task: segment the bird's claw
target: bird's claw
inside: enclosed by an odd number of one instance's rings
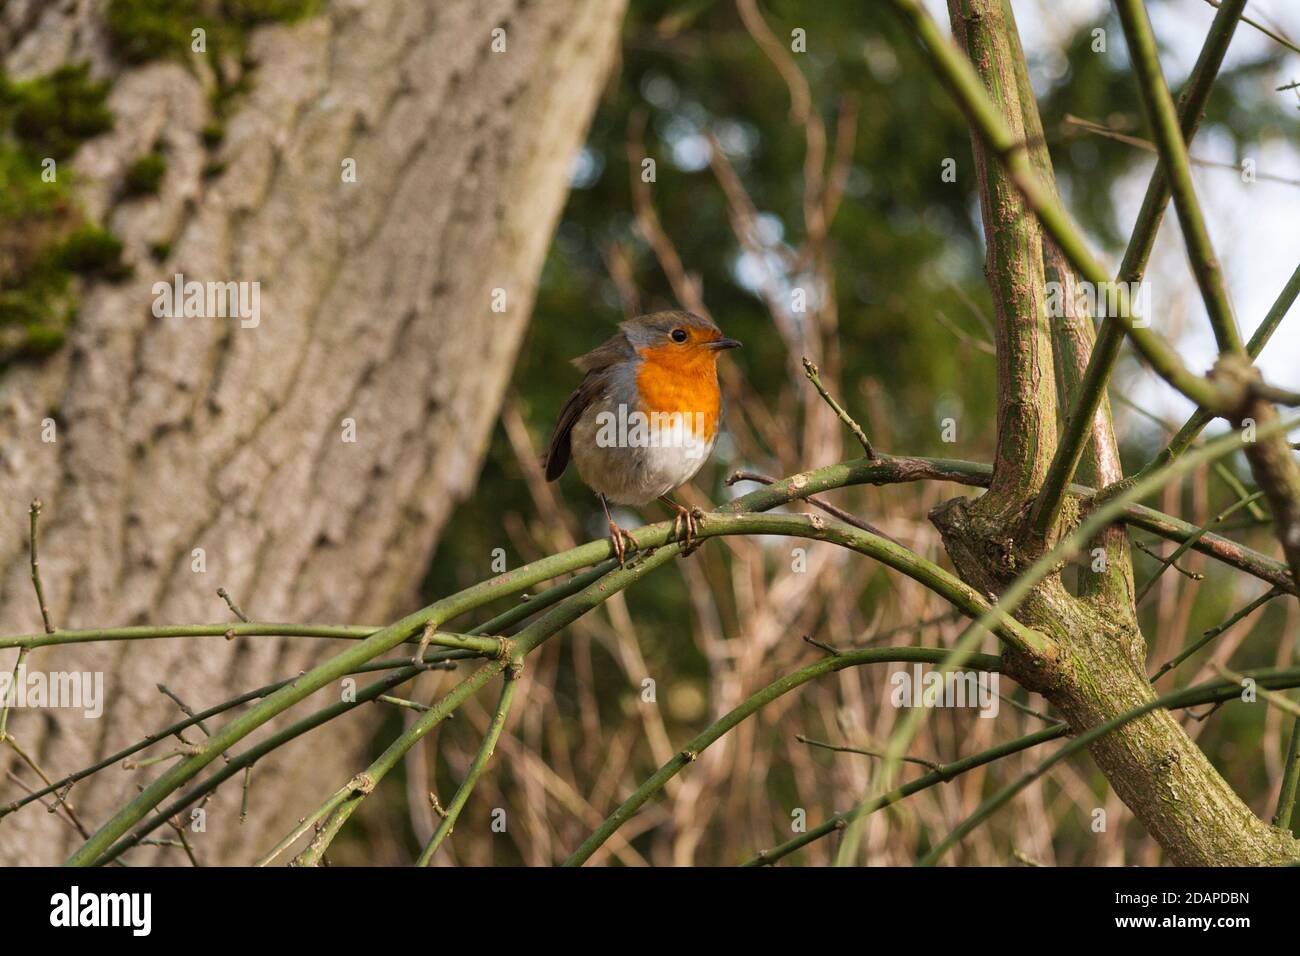
[[[618,526],[614,521],[610,520],[608,524],[610,529],[610,539],[618,561],[620,568],[624,568],[626,551],[625,541],[631,544],[632,550],[639,550],[640,546],[632,533]]]
[[[669,503],[675,513],[672,534],[675,539],[683,540],[684,546],[682,552],[683,556],[691,554],[698,546],[698,539],[699,525],[703,517],[703,512],[697,507],[689,508],[673,503]]]

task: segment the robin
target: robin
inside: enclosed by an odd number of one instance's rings
[[[625,540],[636,550],[639,546],[632,534],[620,528],[610,516],[609,502],[639,506],[658,498],[675,511],[674,535],[684,532],[687,547],[697,527],[693,513],[670,499],[668,493],[689,481],[700,469],[716,442],[721,402],[716,365],[721,351],[741,346],[741,342],[725,337],[711,320],[683,311],[663,311],[626,320],[612,339],[572,362],[585,376],[561,410],[546,454],[546,480],[557,481],[572,458],[584,483],[596,493],[606,517],[620,566],[624,565]]]

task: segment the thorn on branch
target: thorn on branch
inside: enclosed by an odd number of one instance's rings
[[[245,767],[240,811],[239,816],[239,821],[241,825],[245,822],[249,807],[251,780],[251,774],[255,764],[251,763]]]
[[[435,631],[434,622],[431,620],[426,623],[417,649],[412,659],[412,665],[424,669],[425,666],[424,657]]]
[[[175,693],[162,683],[157,683],[158,691],[171,699],[186,716],[193,719],[195,724],[206,736],[211,737],[211,732],[200,718],[198,719],[193,709],[189,706]],[[227,764],[232,759],[228,751],[223,751],[222,756]]]
[[[123,761],[122,770],[136,770],[162,763],[173,759],[194,756],[204,751],[201,745],[194,744],[186,744],[174,751],[148,758],[137,760],[128,759]]]
[[[1131,542],[1141,551],[1154,559],[1163,563],[1166,558],[1148,544],[1134,537]],[[1203,573],[1188,570],[1176,561],[1172,561],[1168,565],[1191,580],[1200,581],[1206,577]]]
[[[818,640],[809,635],[803,635],[802,640],[808,644],[821,650],[828,655],[835,657],[841,656],[841,651],[833,646]]]
[[[426,712],[431,708],[427,705],[392,695],[383,694],[375,698],[375,703],[385,703],[419,712]],[[453,716],[449,714],[448,717]]]
[[[1199,713],[1189,710],[1188,713],[1194,720],[1201,722],[1209,718],[1227,702],[1225,701],[1219,701],[1210,706],[1206,711]]]
[[[34,499],[30,506],[30,527],[29,550],[31,576],[43,622],[44,629],[47,634],[55,634],[55,628],[52,624],[39,571],[38,548],[37,544],[38,538],[37,532],[38,520],[42,507],[41,499]]]
[[[224,587],[217,588],[217,594],[227,605],[233,614],[245,623],[251,623],[250,618],[236,605],[231,597]],[[230,632],[227,637],[232,637],[234,632]]]
[[[816,495],[807,495],[801,500],[852,526],[902,546],[899,541],[868,522]],[[753,481],[761,484],[770,485],[778,481],[776,477],[752,471],[738,470],[725,479],[725,484],[729,487],[740,481]]]

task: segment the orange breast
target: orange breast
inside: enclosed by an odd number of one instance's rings
[[[652,348],[639,351],[643,360],[637,369],[636,382],[643,410],[648,414],[677,412],[689,415],[693,424],[697,413],[703,414],[704,440],[710,440],[716,432],[720,407],[720,398],[716,369],[716,353],[706,350],[685,350],[677,348]]]

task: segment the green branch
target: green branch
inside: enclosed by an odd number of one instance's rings
[[[354,700],[342,700],[326,707],[266,738],[247,750],[235,756],[210,777],[194,786],[154,814],[132,833],[124,836],[110,847],[98,858],[81,865],[103,865],[114,861],[123,853],[140,843],[153,830],[165,824],[183,810],[214,791],[223,783],[254,764],[264,756],[304,734],[366,703],[377,699],[388,691],[408,681],[423,671],[421,667],[409,665],[384,678],[359,689]]]
[[[1201,539],[1209,532],[1210,527],[1220,524],[1233,514],[1249,505],[1262,496],[1262,492],[1258,492],[1253,495],[1238,500],[1217,514],[1179,544],[1169,557],[1161,559],[1159,567],[1139,589],[1133,600],[1134,606],[1139,606],[1146,595],[1154,586],[1169,567],[1176,566],[1177,561]]]
[[[1176,656],[1157,669],[1150,679],[1153,684],[1166,674],[1175,669],[1209,643],[1281,593],[1277,588],[1271,588],[1239,609],[1219,624],[1205,631],[1200,638],[1188,645]]]
[[[448,650],[424,656],[418,665],[408,659],[371,661],[356,668],[351,674],[398,668],[397,674],[358,690],[355,702],[343,702],[329,706],[301,720],[231,761],[218,773],[171,804],[142,829],[115,844],[100,862],[108,862],[137,843],[163,821],[214,790],[240,769],[252,766],[260,757],[295,738],[350,710],[357,703],[381,699],[387,691],[429,668],[451,661],[476,656],[475,652]],[[556,603],[596,580],[615,565],[613,561],[606,561],[587,571],[548,589],[478,626],[475,631],[503,631],[535,613]],[[254,692],[196,716],[207,717],[264,693]],[[170,732],[169,728],[131,749],[134,753]],[[80,779],[110,764],[102,762],[75,776]],[[266,693],[291,684],[291,679],[263,689]],[[71,781],[68,777],[59,786]]]
[[[349,786],[345,798],[335,806],[307,848],[293,860],[294,866],[314,866],[320,864],[326,851],[334,838],[368,794],[372,792],[411,747],[450,714],[475,692],[504,670],[508,661],[502,660],[487,662],[462,681],[421,716],[364,771],[353,779],[363,781],[363,785]],[[327,805],[335,803],[332,796]],[[324,815],[318,810],[314,816]]]
[[[1276,811],[1272,822],[1275,827],[1286,830],[1291,829],[1291,821],[1296,801],[1298,785],[1300,781],[1300,718],[1296,718],[1293,723]]]
[[[1035,768],[992,796],[918,862],[923,866],[933,865],[950,849],[1027,786],[1065,758],[1084,749],[1105,735],[1154,710],[1191,706],[1198,704],[1228,700],[1240,696],[1241,688],[1238,682],[1221,680],[1167,693],[1112,718],[1078,735]],[[1293,687],[1300,683],[1300,667],[1284,670],[1257,671],[1249,674],[1260,687]]]
[[[447,807],[437,828],[417,860],[417,866],[428,866],[434,854],[445,839],[451,832],[460,813],[491,758],[511,707],[518,683],[517,669],[507,667],[499,700],[481,745],[460,787]]]
[[[1125,336],[1125,328],[1115,316],[1105,316],[1046,479],[1031,516],[1031,526],[1044,539],[1059,518],[1062,501],[1082,457],[1096,415],[1104,397]],[[1204,110],[1246,0],[1230,0],[1216,15],[1180,101],[1179,113],[1181,137],[1189,144],[1199,129]],[[1170,182],[1163,164],[1157,164],[1151,175],[1136,222],[1115,280],[1117,285],[1125,287],[1141,282],[1170,197]],[[1208,421],[1213,416],[1198,410]]]
[[[1242,353],[1243,348],[1222,274],[1195,191],[1190,161],[1174,103],[1163,76],[1154,35],[1141,0],[1115,0],[1126,38],[1141,97],[1163,167],[1169,179],[1172,196],[1193,271],[1221,354]]]
[[[838,830],[842,830],[851,822],[941,783],[945,783],[970,770],[1067,735],[1070,730],[1062,723],[995,746],[968,757],[952,761],[887,793],[861,802],[851,810],[835,814],[819,825],[798,836],[775,847],[761,852],[743,865],[747,867],[770,866],[786,856]]]
[[[1247,354],[1253,360],[1258,358],[1267,343],[1300,294],[1300,265],[1291,276],[1260,325],[1252,335],[1246,347]],[[1214,416],[1198,408],[1179,430],[1166,448],[1141,470],[1138,475],[1146,474],[1182,454],[1196,439]]]
[[[1094,499],[1091,510],[1071,533],[1021,574],[1006,588],[990,611],[976,620],[958,637],[941,669],[947,670],[961,666],[1000,615],[1010,615],[1041,581],[1054,572],[1061,563],[1072,560],[1087,542],[1124,512],[1126,505],[1149,495],[1202,464],[1234,452],[1248,443],[1241,433],[1229,433],[1159,470],[1146,478],[1121,487],[1111,495]],[[881,793],[889,789],[902,757],[926,715],[925,711],[914,711],[907,714],[892,733],[886,751],[888,756],[877,779]],[[856,852],[861,835],[861,819],[850,824],[840,849],[840,861],[851,859]],[[1258,439],[1281,433],[1300,422],[1300,417],[1286,422],[1275,422],[1258,430]]]
[[[377,632],[308,671],[291,684],[274,692],[245,714],[227,724],[205,742],[200,752],[169,769],[95,832],[90,839],[66,861],[71,865],[87,865],[96,861],[127,830],[142,819],[170,793],[194,777],[223,751],[301,700],[359,666],[413,637],[431,620],[436,628],[443,621],[547,580],[609,558],[612,550],[608,540],[590,543],[493,578],[418,611]]]
[[[192,625],[147,625],[67,631],[45,634],[23,634],[0,637],[0,649],[19,647],[29,648],[111,641],[134,641],[155,639],[218,636],[228,638],[255,636],[282,636],[360,640],[375,634],[380,628],[346,625],[322,625],[264,622],[241,623],[236,624],[224,623]]]
[[[209,763],[255,729],[335,679],[364,666],[381,653],[415,637],[428,623],[438,624],[501,597],[601,560],[612,567],[610,543],[603,539],[542,560],[484,582],[423,609],[375,633],[270,694],[249,711],[224,726],[204,742],[199,752],[170,768],[99,829],[68,861],[79,866],[92,863],[172,792],[197,775]],[[704,519],[701,538],[717,534],[780,533],[827,540],[858,550],[919,579],[971,613],[989,614],[986,601],[962,582],[896,544],[859,530],[815,516],[740,514],[747,509],[768,509],[849,484],[894,482],[940,477],[980,485],[979,465],[941,460],[883,458],[875,460],[859,459],[784,478],[736,500]],[[581,574],[585,589],[519,633],[530,642],[515,648],[521,655],[551,634],[544,627],[564,619],[561,627],[614,593],[606,582],[625,577],[619,571],[602,580],[603,567]],[[638,535],[646,549],[658,549],[634,563],[627,582],[674,557],[679,549],[668,541],[672,533],[671,521],[642,528]],[[1046,651],[1043,637],[997,611],[995,625],[1001,636],[1022,649]],[[532,612],[526,604],[503,614],[521,620]],[[559,587],[577,588],[572,580]]]
[[[566,861],[564,866],[580,866],[647,801],[714,742],[765,705],[813,679],[851,667],[874,663],[936,663],[944,658],[946,651],[942,648],[915,648],[870,648],[826,657],[793,673],[777,679],[749,697],[693,738],[671,759],[634,791]],[[996,657],[981,655],[971,661],[971,667],[985,671],[1000,671],[1002,662]]]
[[[705,514],[694,537],[698,540],[721,535],[770,534],[803,537],[833,543],[874,558],[926,585],[965,613],[1000,618],[991,625],[993,632],[1028,658],[1046,663],[1055,658],[1055,648],[1045,637],[1011,618],[994,613],[982,596],[954,576],[895,543],[846,524],[807,514],[712,513]],[[519,660],[546,640],[584,614],[678,554],[681,546],[671,541],[671,521],[641,528],[637,534],[643,551],[654,550],[626,568],[613,572],[520,631],[511,641],[510,658]],[[363,774],[377,785],[409,750],[451,710],[494,675],[485,668],[463,681],[388,746]],[[368,796],[369,791],[354,793],[333,811],[315,840],[296,860],[300,865],[316,865],[345,822]],[[733,510],[745,497],[725,507]]]
[[[110,767],[163,740],[203,721],[231,710],[240,705],[263,697],[293,682],[294,678],[287,678],[241,694],[152,733],[133,744],[89,766],[69,774],[40,790],[35,790],[21,798],[0,807],[0,817],[16,811],[28,804]],[[475,655],[458,652],[436,652],[423,658],[424,669],[454,667],[454,661]],[[396,669],[410,664],[411,660],[405,658],[398,660],[387,660],[371,662],[351,673],[360,673]]]
[[[790,854],[832,833],[843,829],[853,820],[893,804],[916,793],[948,781],[967,771],[1067,735],[1069,727],[1057,725],[990,748],[977,754],[941,765],[939,769],[907,783],[884,795],[867,800],[851,810],[834,814],[821,824],[786,842],[761,852],[743,865],[749,867],[772,865]],[[1171,705],[1172,709],[1231,699],[1239,695],[1239,687],[1219,684],[1186,689],[1187,701]],[[1266,675],[1277,687],[1286,686],[1289,679],[1300,685],[1300,672],[1253,672],[1253,676],[1262,678]]]
[[[1023,144],[1012,135],[967,58],[947,39],[919,0],[889,0],[891,7],[917,33],[933,68],[969,119],[973,127],[1002,162],[1046,230],[1081,277],[1099,289],[1110,288],[1110,277],[1090,252],[1077,226],[1035,173]],[[1191,372],[1168,343],[1149,329],[1136,325],[1127,286],[1114,286],[1118,321],[1156,372],[1199,406],[1216,411],[1239,405],[1242,395],[1226,393],[1219,385]]]
[[[1271,421],[1277,415],[1267,399],[1290,401],[1290,396],[1260,385],[1259,373],[1248,364],[1233,315],[1224,280],[1195,192],[1186,147],[1180,134],[1171,97],[1165,85],[1150,24],[1140,0],[1117,0],[1117,6],[1128,41],[1144,104],[1152,124],[1158,150],[1170,176],[1173,195],[1189,258],[1221,353],[1215,374],[1243,387],[1246,400],[1239,407],[1227,409],[1234,425]],[[1274,434],[1266,441],[1262,439],[1247,448],[1247,457],[1259,487],[1267,494],[1274,515],[1276,532],[1294,574],[1300,579],[1300,469],[1283,434]]]

